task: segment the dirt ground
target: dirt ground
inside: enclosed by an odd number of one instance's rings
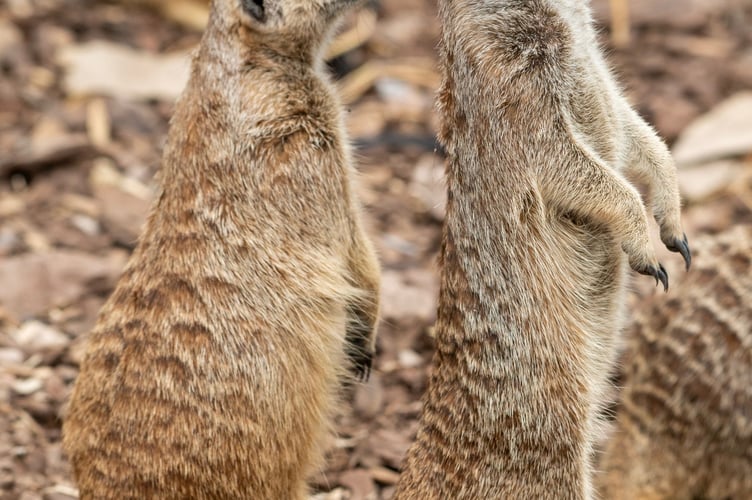
[[[81,341],[112,288],[134,244],[154,191],[154,181],[181,66],[173,72],[171,53],[181,55],[199,40],[203,10],[200,0],[151,1],[37,0],[3,0],[0,4],[0,498],[65,500],[77,496],[60,444],[60,416],[82,357]],[[392,497],[402,456],[414,436],[432,350],[431,329],[435,316],[437,278],[436,259],[443,216],[442,156],[435,140],[434,90],[437,84],[434,49],[439,31],[434,0],[381,0],[347,25],[352,27],[331,64],[346,97],[350,132],[358,148],[364,202],[383,265],[383,317],[371,381],[355,390],[345,414],[339,418],[328,467],[313,482],[323,498],[378,499]],[[712,233],[734,224],[752,221],[752,0],[631,0],[631,43],[615,48],[611,35],[609,1],[595,0],[594,9],[611,62],[637,108],[675,148],[686,205],[685,223],[690,240],[701,233]],[[126,56],[133,66],[125,77],[106,78],[114,61]],[[636,277],[635,295],[653,293],[648,279]]]

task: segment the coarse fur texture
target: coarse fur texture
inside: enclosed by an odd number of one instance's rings
[[[752,226],[739,226],[716,236],[695,241],[695,266],[674,296],[652,297],[636,309],[637,317],[627,333],[622,393],[614,431],[608,443],[600,466],[599,489],[605,500],[670,500],[740,500],[752,498]]]
[[[364,232],[353,186],[353,169],[338,100],[325,73],[320,55],[339,14],[357,2],[347,0],[214,0],[209,24],[193,62],[190,81],[174,112],[162,166],[162,189],[130,261],[91,334],[64,426],[64,442],[83,499],[303,499],[307,493],[306,479],[321,463],[324,443],[340,386],[351,371],[364,376],[370,367],[378,308],[379,267],[372,247]]]
[[[602,60],[586,0],[441,0],[443,84],[439,96],[442,124],[441,138],[447,150],[448,203],[442,242],[440,294],[436,333],[436,352],[417,437],[405,461],[395,499],[592,499],[590,459],[593,443],[600,430],[597,415],[614,355],[624,302],[626,265],[666,281],[649,239],[647,212],[637,191],[622,175],[627,174],[645,181],[664,244],[691,259],[680,222],[680,202],[674,165],[666,146],[626,102]]]

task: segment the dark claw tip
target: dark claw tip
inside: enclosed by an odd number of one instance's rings
[[[636,269],[640,274],[652,276],[656,279],[656,286],[660,283],[664,286],[664,292],[668,290],[669,283],[668,274],[662,264],[658,264],[658,267],[653,266],[649,266],[643,269]]]
[[[372,368],[373,358],[373,353],[368,352],[362,355],[361,359],[359,359],[355,368],[355,374],[357,381],[362,382],[366,382],[370,377],[371,372]]]
[[[663,265],[659,264],[658,268],[656,271],[656,281],[660,280],[664,288],[664,292],[667,292],[669,285],[668,275]]]
[[[685,262],[686,270],[689,270],[691,263],[691,252],[686,235],[685,233],[682,240],[675,239],[671,244],[667,245],[668,249],[673,252],[677,252],[681,254]]]

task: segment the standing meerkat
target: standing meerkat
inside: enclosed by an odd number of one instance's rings
[[[690,500],[700,498],[711,500],[742,500],[752,498],[752,226],[740,226],[715,237],[708,237],[696,242],[696,267],[682,283],[678,297],[653,297],[637,310],[638,316],[628,332],[621,400],[614,432],[609,440],[601,463],[599,480],[602,497],[609,500],[658,499]]]
[[[689,266],[690,254],[680,223],[680,202],[674,165],[666,146],[628,104],[610,74],[598,48],[586,0],[441,0],[443,84],[438,96],[442,119],[441,139],[447,150],[448,201],[441,252],[442,271],[436,333],[436,352],[417,437],[407,456],[396,499],[592,499],[590,454],[599,429],[596,413],[602,400],[623,309],[626,261],[638,272],[651,275],[667,286],[667,275],[656,259],[648,234],[648,215],[639,194],[622,173],[645,180],[664,244],[681,253]]]
[[[209,24],[193,62],[190,80],[175,110],[162,165],[162,188],[131,259],[91,334],[64,426],[64,444],[83,498],[303,499],[308,475],[321,464],[322,447],[340,384],[348,371],[367,375],[373,350],[378,301],[379,269],[371,244],[364,234],[353,184],[353,169],[336,92],[324,73],[321,53],[338,17],[356,0],[213,0]]]

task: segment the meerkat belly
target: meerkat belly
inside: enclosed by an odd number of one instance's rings
[[[605,381],[610,367],[615,357],[619,331],[623,316],[624,286],[627,268],[626,261],[618,240],[606,227],[583,220],[574,219],[567,214],[551,213],[549,219],[551,234],[555,235],[558,249],[564,255],[558,260],[563,268],[563,276],[569,276],[570,288],[562,291],[566,295],[567,307],[578,323],[577,328],[588,332],[585,352],[593,369],[590,380],[599,380],[598,386]]]
[[[169,485],[182,484],[186,496],[213,489],[228,497],[247,497],[244,484],[259,485],[269,472],[252,469],[250,457],[259,454],[278,457],[270,463],[276,476],[290,477],[290,485],[299,482],[301,458],[311,455],[322,438],[344,364],[344,348],[346,303],[342,297],[328,292],[333,285],[327,276],[308,277],[309,290],[264,286],[272,278],[260,268],[254,270],[251,262],[243,262],[245,281],[228,279],[233,265],[226,265],[224,279],[215,271],[205,273],[199,265],[191,273],[163,272],[146,268],[140,271],[142,287],[131,286],[128,274],[110,299],[110,311],[92,334],[77,390],[87,402],[73,401],[76,412],[70,415],[68,425],[91,427],[93,448],[78,442],[72,454],[74,462],[100,462],[98,469],[108,471],[108,483],[124,490],[148,494],[149,483],[168,474],[183,479]],[[227,481],[217,485],[208,478],[226,470]],[[85,491],[87,472],[79,472]]]

